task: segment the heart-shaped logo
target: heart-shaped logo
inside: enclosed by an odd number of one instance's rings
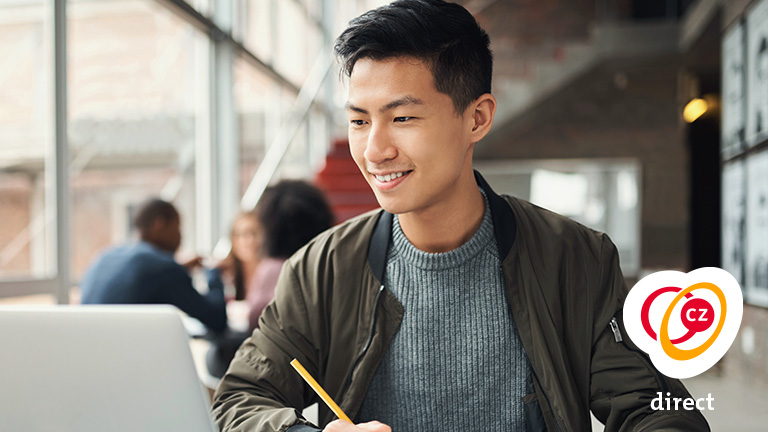
[[[741,324],[743,312],[743,300],[741,288],[735,278],[726,271],[716,267],[705,267],[686,273],[671,271],[656,272],[641,279],[630,291],[624,305],[624,322],[628,335],[637,346],[648,354],[658,370],[669,377],[678,378],[689,378],[705,372],[721,359],[733,343]]]

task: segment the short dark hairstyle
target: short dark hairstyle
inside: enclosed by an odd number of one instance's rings
[[[257,218],[263,229],[263,247],[267,256],[277,258],[288,258],[313,238],[332,226],[334,217],[329,204],[322,191],[307,182],[298,180],[284,180],[267,188],[258,203],[255,210]]]
[[[134,226],[138,229],[140,233],[146,233],[157,219],[162,219],[166,221],[171,221],[179,218],[179,214],[175,207],[169,202],[156,198],[151,198],[141,204],[134,217]]]
[[[336,40],[334,50],[342,65],[342,72],[349,76],[358,60],[365,58],[377,60],[409,56],[425,61],[431,69],[436,90],[451,97],[457,113],[462,113],[470,103],[483,94],[491,92],[493,54],[489,49],[490,39],[471,14],[460,5],[439,0],[399,0],[368,12],[350,21],[349,26]]]

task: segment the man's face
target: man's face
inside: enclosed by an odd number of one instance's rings
[[[180,217],[177,217],[167,220],[161,217],[156,219],[153,225],[153,229],[152,242],[161,248],[170,252],[175,253],[180,246],[181,242]]]
[[[362,59],[356,62],[350,77],[347,113],[349,120],[349,137],[351,153],[360,170],[372,188],[380,205],[388,212],[398,214],[428,211],[438,204],[448,202],[462,172],[471,171],[472,146],[470,134],[473,120],[469,114],[456,115],[451,97],[436,90],[432,74],[428,66],[419,60],[409,57],[399,57],[382,60]]]

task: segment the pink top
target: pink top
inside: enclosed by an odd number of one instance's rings
[[[247,289],[246,300],[250,306],[249,321],[249,328],[251,331],[257,327],[259,318],[264,309],[273,299],[277,281],[285,259],[267,258],[260,262]]]

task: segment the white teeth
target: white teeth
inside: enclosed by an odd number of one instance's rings
[[[376,179],[380,181],[381,182],[388,182],[394,179],[401,177],[406,173],[404,172],[397,172],[399,173],[395,173],[384,175],[385,176],[378,175],[374,175]]]

